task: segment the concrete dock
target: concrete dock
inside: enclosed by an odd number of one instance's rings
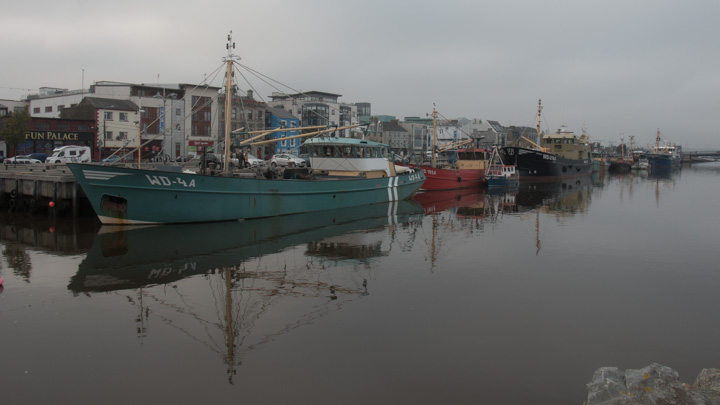
[[[48,209],[52,205],[57,214],[66,215],[77,215],[81,201],[85,197],[74,176],[65,165],[57,164],[37,164],[9,165],[1,164],[0,169],[0,207],[11,210],[35,212]]]

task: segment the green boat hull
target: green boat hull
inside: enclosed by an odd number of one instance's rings
[[[426,179],[421,171],[377,179],[352,178],[280,179],[276,180],[217,176],[83,164],[67,164],[89,200],[102,224],[140,225],[145,224],[210,222],[269,217],[358,206],[383,202],[403,200],[413,195]]]

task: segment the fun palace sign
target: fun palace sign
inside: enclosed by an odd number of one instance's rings
[[[53,141],[92,141],[94,138],[94,132],[75,132],[53,131],[30,131],[26,133],[25,139],[28,140]]]

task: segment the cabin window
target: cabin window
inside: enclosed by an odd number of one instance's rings
[[[353,157],[352,150],[352,146],[343,146],[342,149],[342,156],[346,158]]]

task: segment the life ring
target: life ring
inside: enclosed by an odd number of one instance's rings
[[[11,199],[12,198],[16,198],[18,193],[15,189],[10,192]]]

